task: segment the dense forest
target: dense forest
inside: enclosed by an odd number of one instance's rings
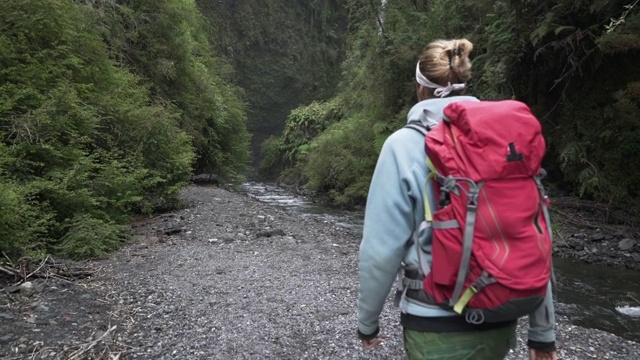
[[[474,76],[470,84],[470,93],[482,99],[519,99],[529,104],[542,122],[548,146],[544,166],[551,175],[550,179],[556,193],[581,196],[624,210],[618,217],[621,222],[637,223],[640,218],[640,159],[636,155],[640,150],[640,5],[634,0],[609,1],[537,0],[489,1],[449,0],[415,1],[400,0],[379,2],[352,0],[348,2],[350,27],[346,60],[342,64],[342,80],[335,96],[326,101],[312,103],[292,111],[280,136],[271,138],[264,144],[261,170],[265,175],[301,185],[319,193],[328,194],[333,203],[347,205],[364,202],[378,152],[387,136],[404,124],[407,111],[416,101],[413,74],[416,60],[427,43],[438,38],[467,38],[475,44],[472,56]]]
[[[302,0],[294,1],[272,0],[261,1],[251,0],[228,0],[224,1],[196,0],[212,27],[210,40],[216,51],[230,61],[235,71],[234,83],[243,89],[243,98],[247,105],[247,125],[253,137],[252,150],[254,163],[258,160],[261,143],[271,135],[281,135],[285,120],[292,109],[309,103],[315,100],[326,100],[333,96],[340,77],[340,64],[343,60],[347,33],[347,10],[339,0]]]
[[[178,206],[177,192],[196,174],[208,174],[220,184],[238,184],[250,170],[251,138],[255,149],[266,136],[280,133],[290,109],[333,95],[339,76],[347,29],[346,10],[333,1],[254,1],[134,0],[9,0],[0,2],[0,141],[0,249],[3,259],[38,258],[53,253],[79,258],[102,256],[126,241],[126,225],[134,218]]]
[[[126,226],[133,218],[176,207],[178,192],[194,174],[212,174],[220,184],[237,184],[257,166],[262,178],[295,184],[322,195],[342,206],[364,202],[377,155],[386,137],[403,125],[407,110],[416,101],[412,67],[426,43],[437,38],[466,37],[474,43],[472,93],[483,99],[515,98],[527,102],[541,119],[549,147],[545,163],[556,191],[586,197],[626,209],[622,221],[640,221],[640,125],[640,5],[637,0],[609,1],[508,1],[434,0],[430,1],[298,0],[5,0],[0,5],[0,252],[8,259],[38,258],[53,253],[79,258],[100,256],[119,247],[126,239]]]

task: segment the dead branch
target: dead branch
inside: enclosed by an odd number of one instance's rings
[[[14,276],[19,276],[15,269],[7,268],[0,266],[0,271],[9,275]]]
[[[50,258],[48,256],[40,263],[39,267],[28,275],[25,276],[24,281],[25,281],[32,276],[40,271],[45,264]]]
[[[89,351],[105,338],[108,335],[114,330],[118,327],[114,325],[114,326],[110,328],[98,338],[90,343],[86,344],[79,349],[70,354],[69,360],[73,360],[78,359],[84,354]]]
[[[93,275],[93,272],[88,270],[80,269],[73,271],[66,268],[60,268],[60,266],[55,264],[47,266],[47,262],[52,260],[47,256],[39,265],[36,269],[28,274],[22,269],[17,269],[8,265],[0,265],[0,272],[16,277],[21,279],[19,283],[25,282],[32,278],[39,278],[43,279],[54,278],[69,282],[71,282],[80,278],[85,278]]]

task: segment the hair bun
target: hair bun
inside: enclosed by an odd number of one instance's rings
[[[469,56],[473,49],[473,45],[468,39],[460,38],[462,39],[448,40],[441,39],[433,41],[427,45],[419,59],[419,71],[423,75],[430,81],[438,85],[445,87],[451,84],[465,84],[471,77],[471,63]],[[454,91],[454,95],[461,93],[461,91]]]
[[[456,39],[450,41],[448,50],[451,55],[450,63],[450,67],[460,80],[466,82],[470,77],[471,62],[469,58],[470,54],[473,49],[473,44],[469,40],[462,38],[464,39]]]
[[[456,55],[460,57],[466,57],[468,58],[470,54],[473,49],[473,45],[469,40],[462,38],[464,39],[460,39],[452,40],[452,46]]]

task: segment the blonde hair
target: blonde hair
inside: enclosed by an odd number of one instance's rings
[[[419,59],[420,72],[429,80],[434,83],[443,86],[447,86],[448,84],[465,83],[471,78],[471,63],[469,56],[473,48],[473,44],[466,39],[456,39],[452,40],[437,40],[432,42],[427,45]],[[432,97],[435,89],[427,89]],[[455,95],[460,91],[455,91],[450,94]]]

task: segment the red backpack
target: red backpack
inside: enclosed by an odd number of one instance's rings
[[[511,320],[530,314],[542,304],[552,272],[551,232],[547,197],[540,181],[542,171],[541,164],[545,151],[545,144],[539,122],[525,103],[511,100],[502,101],[454,102],[445,107],[443,120],[425,135],[427,163],[431,171],[429,178],[434,180],[437,208],[432,214],[428,201],[425,201],[426,219],[421,228],[431,226],[433,232],[431,253],[432,259],[431,269],[422,269],[424,276],[422,286],[430,302],[464,315],[468,322],[476,324]]]

